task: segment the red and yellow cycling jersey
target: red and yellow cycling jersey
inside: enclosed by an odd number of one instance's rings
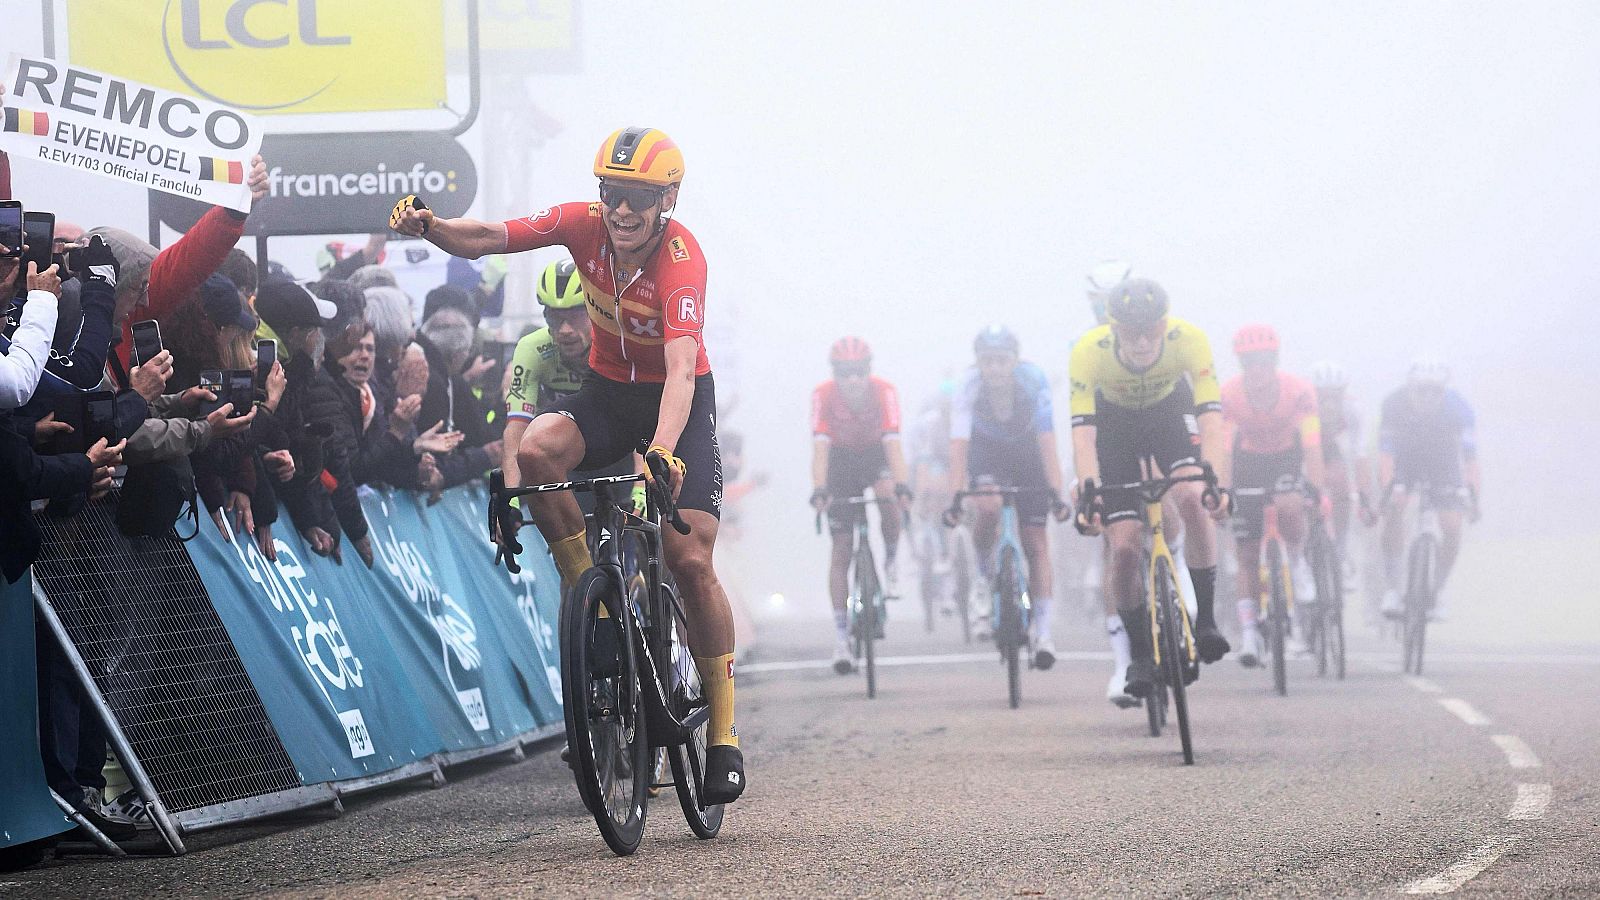
[[[1303,451],[1320,448],[1320,424],[1315,390],[1309,382],[1280,370],[1276,373],[1277,387],[1274,403],[1264,408],[1254,405],[1247,394],[1242,376],[1235,376],[1221,387],[1222,409],[1224,420],[1233,432],[1235,449],[1252,454],[1272,454],[1285,452],[1299,446]]]
[[[846,450],[861,450],[881,445],[884,437],[898,434],[901,426],[901,417],[897,394],[891,383],[873,375],[869,380],[867,402],[860,407],[852,407],[834,379],[826,381],[815,387],[812,398],[812,426],[814,436],[828,440],[833,447]]]
[[[595,332],[590,352],[590,368],[597,374],[614,381],[662,383],[666,377],[664,344],[682,336],[692,337],[698,346],[695,375],[710,373],[703,337],[707,269],[698,244],[688,230],[676,221],[668,222],[655,253],[632,280],[619,290],[600,203],[571,202],[548,208],[533,216],[505,221],[508,253],[562,244],[571,253],[587,299],[587,308]]]

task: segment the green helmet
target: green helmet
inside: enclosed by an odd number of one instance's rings
[[[536,292],[539,303],[546,307],[554,309],[567,309],[584,306],[586,300],[581,281],[577,276],[575,263],[569,259],[550,264],[542,274]]]

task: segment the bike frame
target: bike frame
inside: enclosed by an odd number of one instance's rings
[[[1158,667],[1162,664],[1159,616],[1156,601],[1158,587],[1156,581],[1159,561],[1165,559],[1178,600],[1177,607],[1189,664],[1195,664],[1197,659],[1192,624],[1188,614],[1189,598],[1184,595],[1181,580],[1176,577],[1176,561],[1165,538],[1163,523],[1163,504],[1161,495],[1151,498],[1146,496],[1143,517],[1151,543],[1151,550],[1145,580],[1145,590],[1147,613],[1150,618],[1151,633],[1154,644],[1154,659]]]

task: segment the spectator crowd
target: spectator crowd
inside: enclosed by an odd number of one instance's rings
[[[501,358],[479,336],[480,317],[499,313],[501,269],[450,271],[450,279],[415,302],[384,267],[385,237],[377,234],[362,248],[330,245],[302,277],[274,261],[264,268],[238,248],[248,214],[217,206],[163,250],[116,225],[56,222],[50,264],[41,271],[0,246],[0,295],[9,303],[0,338],[0,562],[7,584],[21,579],[42,549],[39,517],[73,517],[90,504],[105,504],[125,536],[153,540],[186,539],[195,527],[216,527],[227,540],[251,541],[269,561],[277,558],[275,535],[293,527],[314,552],[345,565],[348,551],[370,568],[374,552],[358,493],[363,487],[413,489],[435,500],[444,489],[480,477],[500,459]],[[112,838],[132,835],[132,822],[104,798],[105,735],[50,634],[42,632],[39,647],[41,745],[50,786]],[[46,212],[49,198],[31,196],[28,183],[13,183],[5,154],[0,152],[0,197]],[[255,201],[268,193],[267,168],[257,156],[247,178]],[[134,332],[154,334],[159,331],[159,352],[139,359]]]

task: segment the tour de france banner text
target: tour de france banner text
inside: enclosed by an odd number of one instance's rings
[[[236,210],[249,211],[250,193],[246,181],[252,158],[259,150],[263,132],[257,118],[226,106],[51,59],[13,54],[6,69],[0,127],[0,150]]]

